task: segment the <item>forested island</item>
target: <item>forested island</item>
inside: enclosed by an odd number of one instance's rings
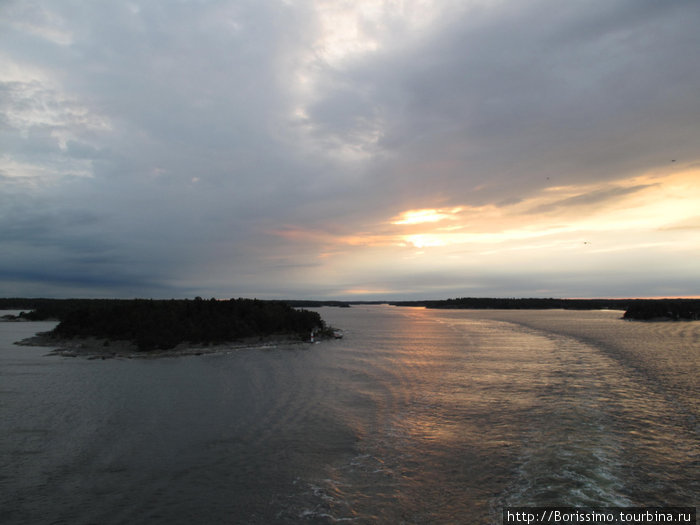
[[[267,301],[254,299],[206,300],[197,298],[193,300],[158,300],[136,299],[131,300],[101,299],[0,299],[0,309],[32,309],[19,314],[17,320],[58,320],[59,324],[50,332],[43,334],[45,340],[59,343],[74,339],[97,338],[105,340],[105,346],[111,341],[127,341],[133,343],[140,352],[170,349],[182,343],[207,344],[217,344],[255,338],[282,337],[288,340],[308,340],[312,330],[320,333],[330,330],[317,312],[295,308],[282,301]]]

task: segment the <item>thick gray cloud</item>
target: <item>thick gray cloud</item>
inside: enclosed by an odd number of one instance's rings
[[[506,206],[533,198],[529,213],[551,212],[575,206],[583,210],[653,188],[653,181],[615,183],[667,168],[672,159],[687,168],[698,162],[700,70],[692,62],[699,45],[700,5],[694,1],[531,1],[417,4],[384,2],[380,10],[322,1],[219,1],[142,2],[10,1],[0,6],[0,70],[0,295],[177,295],[342,296],[345,290],[365,288],[431,297],[478,290],[478,295],[606,295],[607,285],[591,291],[582,282],[616,280],[620,266],[589,268],[588,273],[556,277],[557,286],[535,283],[528,269],[513,273],[470,270],[470,275],[409,267],[386,272],[387,261],[400,255],[382,252],[376,267],[359,252],[373,235],[386,234],[388,221],[404,210],[445,206]],[[664,285],[635,289],[645,278],[622,285],[618,295],[650,295]],[[552,186],[583,188],[545,202],[535,199]],[[362,262],[354,269],[328,262],[351,252]],[[700,293],[697,280],[687,280],[693,293]]]
[[[690,66],[687,53],[700,47],[700,37],[693,27],[700,19],[700,7],[695,3],[661,4],[655,2],[511,2],[503,8],[480,12],[466,11],[463,16],[447,21],[430,40],[417,42],[414,49],[402,49],[344,74],[345,86],[317,104],[324,133],[355,133],[353,127],[326,110],[326,106],[352,108],[363,105],[383,114],[390,124],[381,142],[403,160],[403,174],[412,181],[434,177],[436,191],[462,189],[459,199],[488,199],[543,186],[548,175],[568,184],[585,176],[588,180],[615,179],[642,167],[662,165],[674,158],[696,158],[695,122],[699,116],[700,106],[692,101],[700,79],[700,71]],[[468,190],[486,182],[489,189],[481,198]],[[436,169],[434,163],[436,156],[456,161]]]

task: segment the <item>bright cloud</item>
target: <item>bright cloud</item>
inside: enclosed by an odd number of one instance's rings
[[[700,171],[692,170],[665,176],[642,176],[612,184],[605,184],[548,188],[541,193],[517,203],[503,206],[477,207],[464,206],[453,208],[447,212],[435,209],[411,210],[402,213],[391,223],[409,229],[408,233],[391,232],[390,237],[397,236],[408,244],[420,248],[427,247],[484,244],[502,244],[506,250],[511,249],[510,243],[544,237],[575,238],[601,235],[623,249],[630,233],[642,232],[646,235],[657,235],[671,225],[690,221],[696,217],[700,204]],[[446,218],[453,222],[450,228],[441,227]]]
[[[469,274],[489,268],[498,273],[509,273],[507,268],[514,264],[537,267],[543,264],[552,271],[552,263],[580,271],[587,267],[608,267],[619,273],[631,262],[645,256],[656,262],[658,253],[674,254],[678,257],[691,257],[700,238],[700,227],[697,221],[697,211],[700,207],[700,177],[695,169],[662,175],[647,175],[612,183],[546,188],[541,192],[517,203],[476,207],[467,205],[450,208],[429,208],[402,212],[389,221],[390,227],[377,224],[372,233],[352,236],[324,234],[322,266],[351,266],[355,268],[384,268],[384,272],[410,275],[428,269],[438,272]]]
[[[439,222],[448,219],[454,219],[456,215],[463,209],[458,207],[449,210],[435,209],[410,210],[403,212],[396,218],[392,222],[392,224],[414,224]]]

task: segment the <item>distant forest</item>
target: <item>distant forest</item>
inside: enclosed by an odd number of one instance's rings
[[[197,298],[193,300],[152,300],[140,299],[128,300],[106,299],[0,299],[0,309],[32,309],[20,314],[20,318],[28,320],[40,320],[55,319],[61,321],[50,334],[58,339],[78,337],[95,337],[113,340],[126,340],[134,342],[141,351],[172,348],[181,342],[198,343],[217,343],[235,341],[245,338],[275,335],[293,336],[302,339],[308,338],[312,330],[324,329],[325,325],[318,312],[297,309],[281,301],[266,301],[254,299],[206,300]]]
[[[700,300],[696,299],[567,299],[545,298],[454,298],[456,299],[420,301],[403,301],[389,303],[398,306],[422,306],[427,308],[446,309],[571,309],[578,310],[611,309],[625,310],[624,318],[638,320],[666,319],[677,320],[700,320]]]

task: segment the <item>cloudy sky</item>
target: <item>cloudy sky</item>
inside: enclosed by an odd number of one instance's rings
[[[606,297],[700,295],[700,7],[698,0],[156,0],[123,2],[3,0],[0,4],[0,296],[103,297],[223,297],[389,299],[471,296]]]

